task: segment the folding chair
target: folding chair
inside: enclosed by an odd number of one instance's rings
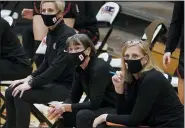
[[[5,110],[5,96],[2,94],[2,91],[0,91],[0,100],[2,100],[4,102],[2,105],[0,101],[0,107],[2,107],[0,108],[0,118],[3,118],[6,121],[6,115],[3,114],[4,110]],[[8,87],[12,83],[12,81],[0,81],[0,87],[5,87],[5,88]],[[2,128],[5,128],[6,125],[6,122],[5,122],[5,124],[3,124]],[[1,122],[0,123],[1,123]],[[1,125],[2,125],[2,124]]]
[[[18,19],[19,16],[17,12],[14,12],[14,9],[13,11],[11,10],[2,9],[0,12],[1,13],[1,17],[5,19],[9,24],[11,27],[14,27],[16,23],[15,20]]]
[[[40,120],[44,120],[47,124],[48,126],[52,126],[52,124],[39,110],[33,105],[31,105],[31,111],[34,116],[38,119]],[[6,115],[3,114],[3,113],[5,109],[5,103],[3,103],[2,105],[1,103],[0,114],[0,118],[4,118],[2,119],[6,120]],[[7,87],[13,82],[11,81],[0,81],[0,86],[4,86]],[[1,91],[0,93],[0,99],[5,102],[5,97],[2,93]],[[3,126],[3,128],[6,126],[6,122]]]
[[[104,51],[105,49],[105,51],[107,50],[107,46],[104,48],[105,45],[111,33],[112,33],[114,22],[116,18],[120,12],[120,7],[117,3],[113,2],[108,2],[104,4],[100,9],[96,16],[97,22],[97,27],[100,28],[105,27],[109,27],[109,29],[102,42],[98,42],[96,46],[95,47],[97,50],[97,56],[101,53],[102,49]]]

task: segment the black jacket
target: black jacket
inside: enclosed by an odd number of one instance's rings
[[[0,17],[0,59],[6,59],[11,61],[15,63],[21,63],[27,65],[31,65],[27,56],[26,55],[26,54],[16,34],[15,34],[10,26],[7,21]]]
[[[77,66],[75,69],[75,74],[73,82],[72,90],[69,97],[64,103],[71,103],[72,105],[72,109],[73,111],[83,109],[97,109],[105,107],[110,107],[115,108],[116,103],[115,100],[116,93],[115,92],[111,77],[113,76],[108,72],[114,70],[108,63],[103,60],[99,58],[93,57],[90,61],[88,65],[84,71],[80,66]],[[81,97],[83,93],[84,91],[90,100],[82,103],[79,103]]]
[[[177,94],[172,86],[162,73],[159,72],[154,69],[153,70],[145,72],[142,75],[138,80],[129,85],[125,85],[124,94],[120,95],[119,93],[117,97],[118,98],[117,107],[117,114],[119,115],[108,115],[107,120],[108,121],[115,123],[122,124],[129,126],[134,126],[145,125],[153,127],[165,127],[182,128],[184,125],[184,107],[181,103],[179,99]]]
[[[179,2],[175,2],[174,7],[172,18],[170,26],[168,38],[166,46],[166,48],[165,52],[172,52],[170,53],[174,52],[174,51],[177,47],[178,43],[180,43],[180,51],[179,64],[178,69],[181,76],[182,77],[184,78],[184,1],[177,1]]]
[[[53,82],[60,83],[64,85],[67,85],[67,87],[71,87],[73,77],[74,67],[73,63],[69,62],[69,61],[66,56],[67,54],[64,50],[66,47],[66,42],[67,38],[75,34],[75,33],[74,29],[71,28],[64,24],[63,20],[62,22],[58,24],[54,30],[48,32],[46,41],[47,47],[45,57],[43,62],[41,65],[32,75],[34,78],[31,84],[32,88],[39,87],[41,87],[45,85]]]

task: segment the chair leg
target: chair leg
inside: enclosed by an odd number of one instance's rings
[[[5,123],[2,127],[2,128],[6,128],[6,121]]]
[[[64,121],[62,117],[61,119],[59,119],[56,121],[54,123],[50,128],[58,128],[57,126],[59,126],[59,128],[69,128],[70,127],[64,127]]]
[[[35,117],[40,119],[37,120],[41,120],[47,123],[47,124],[50,128],[53,124],[40,112],[34,105],[31,105],[31,110]],[[36,115],[35,116],[35,114],[36,114]]]

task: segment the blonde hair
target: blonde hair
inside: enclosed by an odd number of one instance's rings
[[[125,66],[124,55],[127,49],[132,46],[138,45],[140,49],[143,54],[143,55],[148,57],[148,60],[146,64],[140,72],[141,73],[148,71],[154,68],[155,69],[158,71],[162,72],[163,73],[162,69],[159,68],[155,63],[151,55],[151,52],[149,48],[149,43],[147,41],[137,40],[133,40],[125,42],[123,47],[122,50],[122,71],[125,71],[125,81],[131,83],[132,81],[132,76],[130,72],[129,73]]]
[[[43,3],[48,2],[53,2],[55,4],[56,8],[60,10],[62,12],[64,12],[65,6],[65,2],[60,0],[42,0],[40,4],[40,10],[42,7]]]

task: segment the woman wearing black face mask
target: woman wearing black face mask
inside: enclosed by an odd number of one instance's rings
[[[64,24],[63,19],[62,13],[65,6],[64,2],[58,1],[41,1],[41,8],[43,16],[44,23],[48,26],[49,31],[48,32],[46,41],[47,47],[45,56],[43,62],[39,68],[25,79],[15,80],[5,92],[5,96],[7,115],[7,123],[6,128],[29,128],[30,114],[30,104],[39,103],[47,103],[53,101],[63,101],[67,98],[72,86],[73,79],[74,65],[68,61],[67,57],[67,53],[63,52],[66,47],[66,42],[67,38],[75,34],[75,30],[71,28]],[[56,14],[58,13],[60,9],[60,13]]]
[[[184,108],[179,99],[175,91],[172,86],[162,73],[162,71],[154,64],[150,54],[148,43],[142,41],[137,40],[131,41],[126,42],[123,48],[122,55],[123,56],[122,63],[122,71],[117,71],[115,75],[111,78],[115,87],[117,94],[117,115],[111,114],[104,114],[95,119],[94,124],[93,122],[93,127],[97,127],[100,124],[106,122],[110,122],[123,125],[129,126],[136,127],[140,125],[145,125],[153,127],[173,127],[184,128]]]
[[[76,64],[74,80],[73,81],[72,90],[69,97],[65,101],[63,104],[55,104],[49,111],[49,117],[53,119],[58,117],[63,116],[64,122],[64,126],[71,127],[83,128],[87,128],[92,127],[93,120],[101,114],[104,113],[115,113],[115,92],[109,71],[113,71],[113,69],[108,63],[101,59],[95,57],[95,50],[94,46],[92,42],[86,35],[82,34],[77,34],[67,39],[67,44],[68,58],[72,61],[70,62]],[[85,92],[89,100],[79,103],[80,99],[83,94]]]

